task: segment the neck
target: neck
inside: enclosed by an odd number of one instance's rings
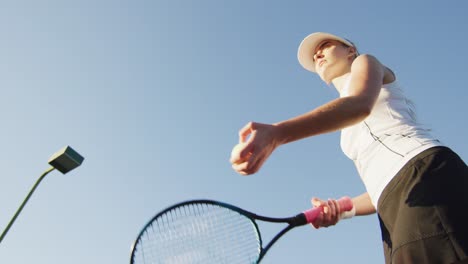
[[[348,78],[350,74],[350,72],[348,72],[340,76],[333,79],[332,82],[335,87],[338,91],[341,91],[346,83]]]

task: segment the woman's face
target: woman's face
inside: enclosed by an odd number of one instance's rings
[[[352,60],[355,56],[355,52],[353,47],[349,47],[338,41],[332,40],[323,40],[317,47],[314,52],[314,56],[315,70],[322,80],[328,84],[334,79],[347,73],[350,71]]]

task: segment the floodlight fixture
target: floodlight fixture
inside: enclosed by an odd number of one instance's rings
[[[48,162],[53,167],[58,170],[62,173],[65,174],[79,166],[80,166],[84,159],[81,155],[69,146],[66,146],[52,156],[51,157]]]
[[[72,170],[81,165],[84,159],[81,155],[69,146],[66,146],[51,156],[48,162],[52,166],[43,172],[43,173],[36,182],[28,194],[3,232],[0,237],[0,243],[1,243],[11,227],[34,192],[40,183],[45,177],[45,176],[51,172],[55,169],[59,170],[61,173],[65,174]]]

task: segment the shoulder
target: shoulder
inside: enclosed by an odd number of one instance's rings
[[[355,58],[352,64],[352,67],[383,67],[383,66],[380,62],[375,56],[368,54],[361,54]]]
[[[376,74],[382,77],[384,83],[393,82],[396,78],[396,77],[392,70],[381,63],[375,56],[368,54],[362,54],[357,57],[353,62],[351,67],[351,71],[370,74]]]

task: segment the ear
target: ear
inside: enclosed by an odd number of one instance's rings
[[[348,48],[348,55],[354,59],[355,58],[358,56],[357,49],[355,47],[351,46],[349,47]]]

